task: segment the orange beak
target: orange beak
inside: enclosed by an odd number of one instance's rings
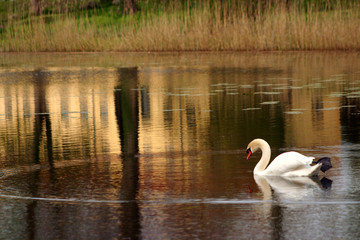
[[[252,152],[250,148],[248,148],[246,152],[247,154],[247,161],[249,159],[252,154]]]

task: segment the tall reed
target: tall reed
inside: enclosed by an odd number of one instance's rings
[[[239,4],[235,7],[231,3],[227,4],[209,0],[208,2],[190,6],[189,2],[181,7],[168,7],[161,11],[153,10],[140,13],[136,15],[125,15],[121,17],[101,16],[75,16],[75,14],[53,14],[50,21],[43,17],[30,17],[20,20],[8,22],[1,35],[0,46],[0,51],[232,51],[255,50],[360,50],[360,4],[355,3],[345,6],[339,4],[330,9],[321,9],[315,6],[309,5],[305,7],[298,4],[289,5],[277,4],[260,8],[255,6],[252,11]]]

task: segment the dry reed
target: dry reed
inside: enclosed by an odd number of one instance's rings
[[[253,15],[249,15],[248,11],[240,8],[230,11],[230,6],[226,8],[215,4],[215,6],[204,6],[179,11],[173,10],[156,13],[145,13],[137,18],[125,17],[114,21],[110,24],[101,26],[87,16],[79,17],[68,15],[54,17],[53,21],[46,23],[44,19],[39,17],[30,17],[26,20],[10,22],[3,32],[0,41],[0,51],[232,51],[255,50],[360,50],[360,4],[355,4],[346,8],[340,6],[332,10],[321,11],[317,9],[304,10],[298,7],[281,5],[259,11]]]

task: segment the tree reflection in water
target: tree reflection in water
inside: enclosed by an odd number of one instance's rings
[[[115,92],[116,115],[119,128],[119,133],[121,142],[122,158],[122,164],[123,168],[121,186],[120,192],[121,200],[126,200],[126,202],[122,204],[123,209],[120,217],[122,238],[137,239],[139,238],[140,230],[140,218],[139,207],[137,201],[137,196],[139,188],[139,163],[136,154],[138,154],[138,92],[132,89],[137,89],[138,79],[138,71],[136,67],[134,68],[118,68],[119,81],[119,85],[115,88],[120,90]]]

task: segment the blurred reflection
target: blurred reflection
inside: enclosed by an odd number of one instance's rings
[[[331,188],[331,183],[332,181],[324,177],[320,180],[318,176],[310,177],[294,177],[272,176],[262,176],[254,175],[255,182],[256,182],[262,192],[263,192],[264,200],[269,200],[275,197],[280,201],[290,201],[288,200],[297,201],[302,200],[306,197],[308,197],[317,190],[323,189],[327,189]],[[275,191],[273,197],[271,190]]]
[[[35,70],[33,73],[34,93],[35,104],[35,108],[34,135],[33,142],[34,150],[34,163],[36,164],[40,163],[40,153],[41,149],[40,148],[43,136],[43,128],[45,125],[45,132],[46,140],[45,138],[46,145],[47,159],[51,167],[53,164],[53,152],[52,133],[50,117],[49,108],[48,110],[46,95],[46,85],[48,84],[48,80],[46,79],[46,75],[40,70]]]
[[[298,202],[302,203],[307,200],[312,202],[318,191],[327,190],[331,188],[332,181],[324,177],[320,180],[318,176],[312,177],[293,177],[271,176],[262,176],[254,175],[255,181],[262,193],[264,202],[260,205],[254,205],[254,209],[262,215],[265,218],[270,220],[274,229],[273,234],[274,239],[277,239],[282,236],[285,235],[284,228],[287,224],[285,221],[288,216],[285,209],[298,209],[299,207],[294,203]],[[301,205],[300,208],[304,208]]]
[[[50,116],[47,104],[46,93],[46,86],[48,82],[45,75],[41,70],[34,70],[32,73],[33,78],[35,106],[35,112],[33,130],[34,134],[33,141],[33,164],[40,164],[41,154],[41,143],[46,142],[47,161],[52,168],[53,164],[53,155],[52,132],[51,125]],[[48,182],[53,180],[53,172],[50,168],[49,174],[42,175],[37,173],[33,174],[28,183],[31,186],[29,190],[30,190],[32,196],[38,196],[41,191],[40,182]],[[33,201],[27,205],[27,221],[29,225],[29,238],[35,238],[36,236],[35,230],[37,216],[36,212],[38,208],[38,201]],[[44,136],[43,131],[46,131]]]
[[[237,149],[255,137],[261,137],[270,141],[275,148],[293,146],[305,148],[320,145],[341,145],[341,132],[351,135],[353,140],[360,131],[347,131],[347,125],[358,128],[356,124],[358,99],[357,89],[360,83],[356,81],[354,75],[342,75],[337,73],[357,71],[355,56],[350,55],[353,65],[344,65],[345,57],[310,54],[306,55],[297,54],[264,56],[260,55],[228,55],[212,56],[205,65],[206,55],[195,56],[193,64],[185,61],[183,57],[167,56],[157,59],[162,63],[155,66],[150,64],[140,67],[108,68],[50,67],[42,70],[28,71],[20,69],[3,69],[0,81],[0,132],[8,137],[0,139],[0,148],[4,155],[26,163],[31,157],[38,158],[69,159],[89,158],[99,153],[119,153],[125,149],[129,153],[147,153],[182,152],[231,149]],[[37,148],[29,149],[36,140],[44,141]],[[133,79],[134,82],[122,83],[118,78]],[[47,129],[44,136],[39,133],[43,129]],[[134,129],[138,129],[138,137],[134,136]],[[176,61],[181,61],[177,66],[170,65]],[[340,119],[346,125],[342,129]],[[17,81],[11,81],[15,77]]]
[[[137,68],[120,68],[118,71],[120,85],[116,86],[115,97],[115,109],[121,142],[122,160],[122,177],[120,195],[122,200],[128,200],[122,204],[123,210],[120,215],[122,238],[138,239],[140,234],[140,218],[139,207],[137,201],[137,196],[139,188],[139,163],[136,154],[138,154],[138,124],[139,120],[138,101],[138,96],[136,88],[138,83],[138,72]]]
[[[138,83],[138,71],[136,67],[134,68],[120,68],[116,71],[118,71],[120,85],[116,86],[114,94],[115,98],[115,108],[119,130],[123,155],[133,155],[138,153],[138,129],[139,115],[138,106],[139,108],[137,87]]]
[[[352,92],[354,93],[349,96],[343,96],[343,105],[348,107],[341,108],[341,123],[342,127],[343,139],[349,142],[354,143],[359,143],[360,141],[360,96],[357,94],[360,94],[359,89],[353,88]]]

